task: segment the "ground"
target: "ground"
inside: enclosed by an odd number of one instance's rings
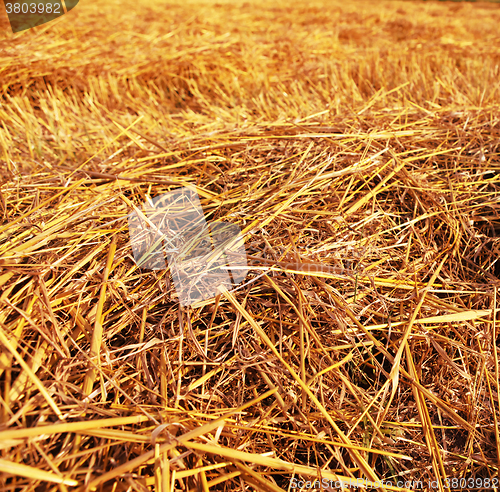
[[[338,490],[337,482],[364,479],[388,490],[468,490],[497,488],[500,463],[497,292],[499,281],[500,5],[488,3],[388,1],[175,1],[169,2],[82,0],[73,11],[50,23],[13,35],[0,8],[0,483],[1,491],[287,490],[298,486]],[[207,219],[231,222],[243,230],[250,271],[238,290],[182,308],[169,271],[138,268],[132,254],[127,215],[146,200],[183,186],[196,190]]]

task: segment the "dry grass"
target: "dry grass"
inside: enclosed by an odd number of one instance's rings
[[[20,34],[0,34],[0,453],[0,491],[286,490],[292,477],[336,479],[340,477],[392,481],[421,481],[425,490],[446,490],[446,478],[496,478],[500,467],[498,329],[494,314],[499,295],[500,216],[499,5],[487,4],[344,1],[273,2],[199,1],[82,1],[74,11],[51,24]],[[252,269],[242,288],[188,309],[180,309],[168,272],[138,270],[132,260],[126,218],[131,206],[184,184],[196,185],[207,217],[237,223],[244,232]]]

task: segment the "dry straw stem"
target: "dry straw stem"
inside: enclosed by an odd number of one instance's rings
[[[473,477],[494,482],[500,471],[498,332],[500,143],[498,5],[485,3],[311,0],[307,2],[194,0],[164,2],[87,0],[59,20],[23,33],[0,32],[0,490],[96,491],[288,490],[291,478],[384,480],[386,490],[415,489],[435,481],[446,491],[446,478]],[[236,290],[181,310],[169,271],[143,271],[133,263],[126,216],[146,200],[185,185],[198,193],[207,219],[233,222],[244,232],[250,274]]]
[[[106,264],[103,275],[103,282],[101,288],[95,319],[95,323],[89,352],[91,357],[98,360],[100,352],[100,346],[102,342],[103,326],[102,313],[106,295],[106,284],[108,280],[116,250],[116,238],[113,238],[109,250]],[[90,367],[85,377],[83,385],[83,394],[89,394],[93,386],[96,376],[96,371],[95,367]]]
[[[2,459],[0,459],[0,470],[2,473],[15,475],[25,477],[34,481],[42,481],[74,486],[78,485],[77,480],[65,479],[54,474],[36,468],[30,467],[20,463],[16,463]]]

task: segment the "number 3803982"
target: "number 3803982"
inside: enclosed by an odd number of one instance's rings
[[[49,0],[3,0],[11,28],[14,33],[33,28],[52,21],[66,14],[76,7],[80,0]]]
[[[41,14],[45,13],[52,14],[62,14],[61,7],[60,3],[19,3],[6,3],[6,9],[8,14],[22,14],[34,14],[38,13]]]

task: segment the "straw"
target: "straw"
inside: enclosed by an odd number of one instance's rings
[[[0,490],[185,491],[288,490],[295,481],[333,480],[360,482],[366,490],[451,490],[447,480],[458,479],[461,489],[492,488],[500,470],[498,296],[500,281],[500,155],[499,132],[498,3],[312,0],[307,2],[200,0],[160,2],[87,0],[56,21],[22,33],[9,33],[4,10],[0,19]],[[199,196],[205,219],[237,225],[245,240],[247,277],[234,289],[181,308],[170,268],[152,271],[135,265],[127,217],[145,202],[185,186]],[[243,257],[227,251],[232,265]],[[475,477],[474,487],[462,480]]]

